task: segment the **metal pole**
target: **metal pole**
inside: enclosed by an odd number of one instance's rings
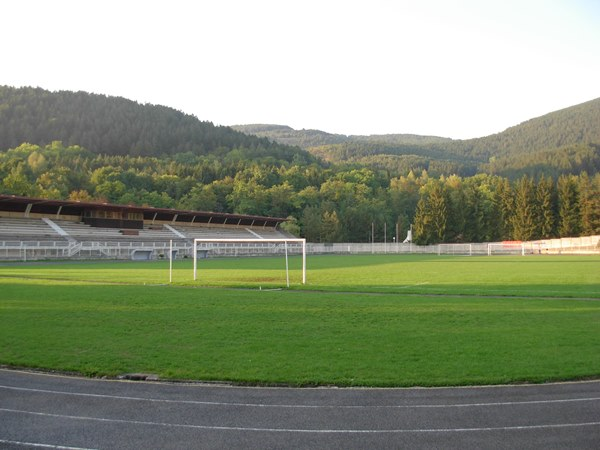
[[[387,253],[387,222],[384,222],[384,253]]]
[[[193,245],[193,249],[192,247],[193,253],[193,278],[195,282],[197,279],[197,253],[196,246],[197,244],[195,240],[194,239]]]
[[[303,240],[302,244],[303,254],[303,284],[306,284],[306,240]]]
[[[371,238],[372,246],[372,253],[374,253],[374,222],[372,222]]]
[[[173,252],[173,242],[174,241],[170,240],[169,255],[170,266],[169,267],[169,283],[172,283],[172,278]]]
[[[286,283],[288,288],[290,287],[289,276],[289,272],[288,255],[288,251],[287,240],[284,244],[285,249],[285,253],[286,271]]]

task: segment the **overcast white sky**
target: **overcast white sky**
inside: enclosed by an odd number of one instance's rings
[[[410,133],[468,139],[495,133],[533,117],[600,97],[600,0],[170,0],[166,1],[140,0],[4,0],[0,5],[0,39],[2,43],[0,85],[36,86],[51,90],[78,90],[125,97],[140,102],[166,105],[220,125],[272,123],[344,134]]]

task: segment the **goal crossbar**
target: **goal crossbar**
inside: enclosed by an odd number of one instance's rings
[[[285,244],[286,271],[287,284],[289,288],[289,277],[287,243],[302,244],[302,284],[306,284],[306,239],[294,238],[261,239],[259,238],[238,239],[232,238],[195,238],[193,245],[193,278],[195,282],[197,279],[197,256],[198,244],[223,243],[227,244],[244,243],[254,244],[258,243],[263,244]]]

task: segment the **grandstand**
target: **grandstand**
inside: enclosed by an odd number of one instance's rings
[[[92,202],[61,201],[6,195],[0,195],[0,259],[8,260],[59,259],[72,258],[156,259],[164,256],[172,244],[178,257],[191,257],[194,238],[218,239],[273,239],[293,237],[278,227],[287,219],[268,217],[120,205]]]

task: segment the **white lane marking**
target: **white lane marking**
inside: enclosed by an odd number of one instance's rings
[[[600,401],[600,397],[575,398],[565,399],[539,400],[508,402],[469,403],[447,404],[427,404],[405,405],[302,405],[280,404],[249,403],[235,402],[217,402],[193,400],[181,400],[165,399],[97,394],[48,390],[28,388],[0,385],[0,389],[57,395],[75,396],[93,398],[99,398],[134,401],[141,401],[159,403],[222,406],[247,407],[263,408],[312,409],[401,409],[438,408],[455,408],[528,405],[583,402]]]
[[[572,428],[579,427],[600,426],[600,422],[567,423],[517,426],[493,427],[453,428],[423,429],[384,429],[380,430],[358,429],[301,429],[279,428],[240,427],[226,426],[215,426],[184,424],[161,422],[114,419],[95,417],[66,415],[0,408],[0,412],[4,412],[73,420],[90,421],[133,425],[156,426],[174,428],[181,428],[220,431],[231,431],[285,433],[310,433],[333,434],[359,434],[426,433],[476,432],[487,431],[527,430],[542,429]]]
[[[95,450],[93,449],[68,446],[47,444],[16,441],[0,439],[0,444],[16,445],[21,446],[31,447],[38,448],[46,448],[62,450]]]

